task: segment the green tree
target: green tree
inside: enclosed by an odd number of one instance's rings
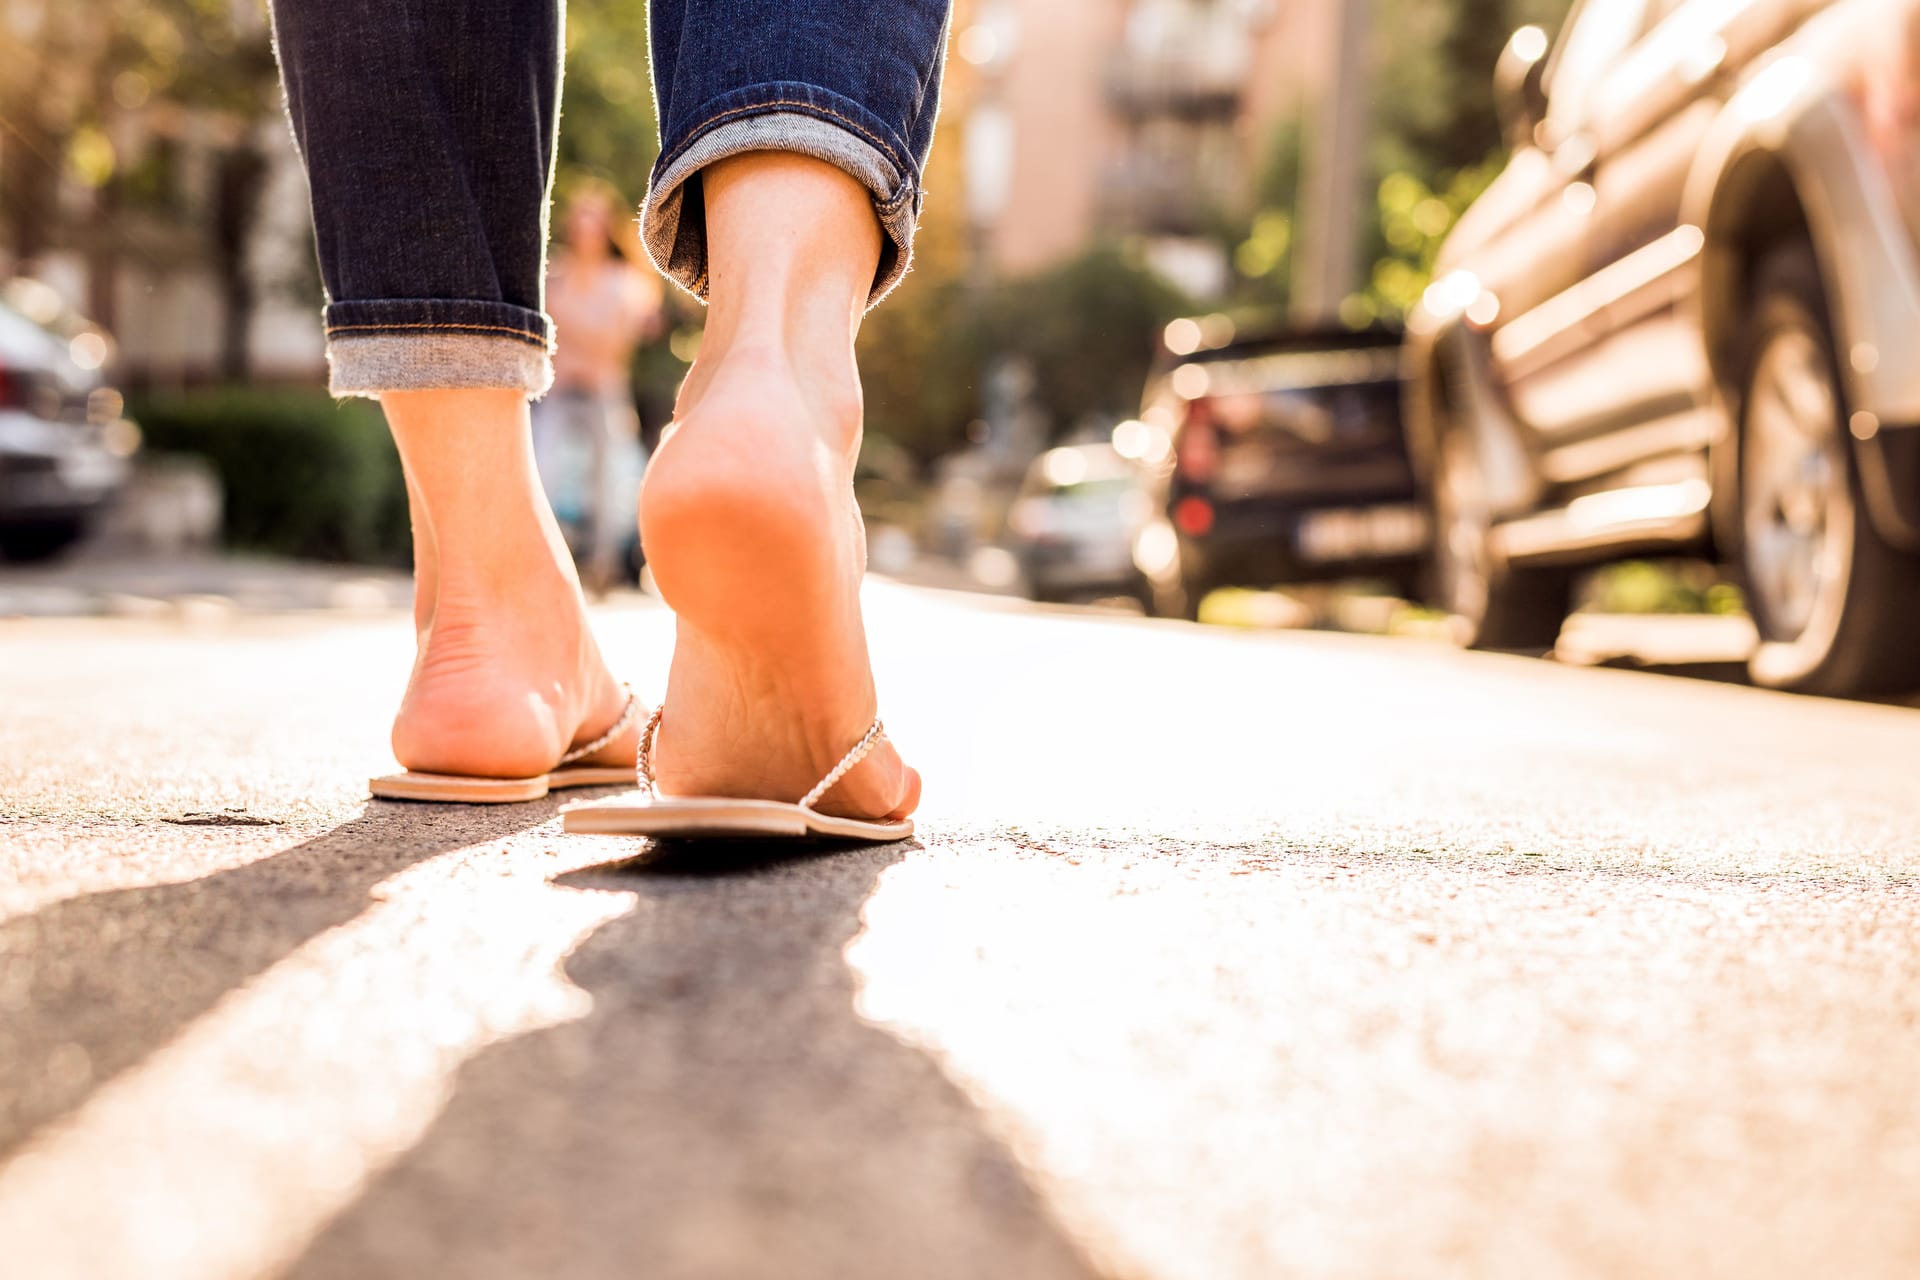
[[[1372,0],[1372,84],[1367,162],[1372,198],[1365,207],[1364,284],[1342,312],[1352,323],[1399,316],[1425,288],[1440,244],[1460,214],[1504,166],[1506,157],[1492,90],[1493,69],[1513,29],[1532,21],[1553,30],[1563,18],[1572,0]],[[1293,224],[1302,176],[1300,123],[1290,120],[1270,137],[1252,212],[1237,226],[1228,244],[1238,279],[1235,302],[1284,305],[1292,268]]]
[[[1503,148],[1492,87],[1494,66],[1513,29],[1532,22],[1554,29],[1564,16],[1572,0],[1374,0],[1379,39],[1375,52],[1379,91],[1375,107],[1376,164],[1382,172],[1407,171],[1426,180],[1480,165]]]
[[[660,147],[649,75],[648,6],[629,0],[570,0],[567,6],[566,65],[558,156],[562,190],[572,174],[585,171],[611,183],[636,206],[646,190],[648,174]]]
[[[1025,357],[1035,369],[1037,398],[1063,429],[1086,415],[1107,416],[1134,413],[1165,323],[1191,309],[1192,302],[1157,274],[1116,245],[1102,245],[1038,276],[1012,282],[999,290],[986,315],[1001,351]]]
[[[229,0],[93,0],[89,3],[51,3],[15,8],[15,19],[0,30],[0,237],[19,261],[31,261],[54,247],[78,247],[88,255],[94,291],[90,310],[110,320],[115,262],[131,248],[123,220],[130,212],[200,230],[228,301],[225,343],[229,367],[243,363],[245,329],[253,298],[241,263],[263,163],[251,144],[252,126],[275,106],[273,65],[264,5],[237,6]],[[215,122],[229,140],[216,154],[207,208],[188,211],[175,207],[171,147],[142,137],[138,154],[120,154],[128,135],[116,127],[121,119],[144,113],[149,121],[162,119],[161,107],[174,118],[185,109]],[[63,181],[93,191],[90,214],[78,227],[62,228],[58,200]]]
[[[1376,0],[1375,85],[1369,163],[1376,197],[1368,214],[1366,278],[1361,293],[1348,301],[1347,318],[1357,321],[1402,315],[1427,286],[1440,245],[1460,215],[1503,168],[1507,159],[1492,87],[1494,67],[1512,30],[1531,22],[1555,29],[1572,0]]]

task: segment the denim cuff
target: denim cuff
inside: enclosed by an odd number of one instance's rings
[[[542,313],[503,302],[482,300],[399,299],[334,302],[325,309],[325,326],[332,395],[376,398],[385,391],[485,388],[517,389],[536,399],[550,387],[553,322]]]
[[[730,96],[745,99],[735,105],[715,104],[705,123],[661,155],[642,212],[642,232],[649,255],[661,271],[698,298],[706,299],[709,276],[704,205],[696,186],[690,208],[688,183],[707,166],[734,155],[759,151],[788,151],[810,156],[840,168],[867,187],[886,239],[867,305],[874,305],[897,285],[910,267],[912,241],[923,198],[916,170],[881,132],[858,119],[858,108],[814,87],[778,84]]]

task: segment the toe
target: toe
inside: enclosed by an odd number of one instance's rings
[[[918,806],[921,784],[918,773],[904,764],[889,742],[883,743],[822,798],[817,807],[824,813],[867,821],[894,821],[906,817]]]
[[[922,781],[919,772],[911,767],[902,765],[904,791],[902,800],[892,811],[885,816],[884,821],[897,821],[905,819],[917,809],[921,797]]]

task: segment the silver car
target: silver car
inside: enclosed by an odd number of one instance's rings
[[[1528,27],[1511,40],[1496,76],[1513,158],[1444,244],[1433,285],[1407,322],[1409,440],[1436,519],[1435,588],[1472,644],[1506,649],[1552,645],[1567,609],[1574,572],[1627,555],[1715,555],[1741,577],[1762,640],[1749,665],[1759,684],[1811,692],[1855,694],[1920,686],[1920,255],[1920,0],[1581,0],[1555,43]]]
[[[138,432],[124,419],[122,396],[106,384],[101,371],[111,351],[104,334],[81,324],[62,324],[49,305],[44,322],[0,301],[0,555],[20,561],[54,555],[82,537],[96,516],[125,482]],[[44,301],[43,285],[22,289],[17,281],[10,295],[31,304]]]
[[[1134,544],[1153,513],[1153,503],[1140,468],[1107,443],[1059,446],[1044,453],[1032,463],[1008,515],[1008,527],[1029,595],[1040,602],[1125,595],[1147,603],[1150,594],[1147,579],[1135,563]]]

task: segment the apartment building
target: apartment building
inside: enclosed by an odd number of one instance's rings
[[[964,80],[958,115],[943,126],[962,132],[969,215],[985,260],[1002,273],[1023,275],[1070,256],[1104,234],[1137,237],[1166,272],[1200,295],[1224,284],[1226,265],[1200,235],[1216,211],[1243,208],[1278,127],[1321,91],[1330,67],[1339,0],[972,0],[960,13],[953,44],[954,74]]]

